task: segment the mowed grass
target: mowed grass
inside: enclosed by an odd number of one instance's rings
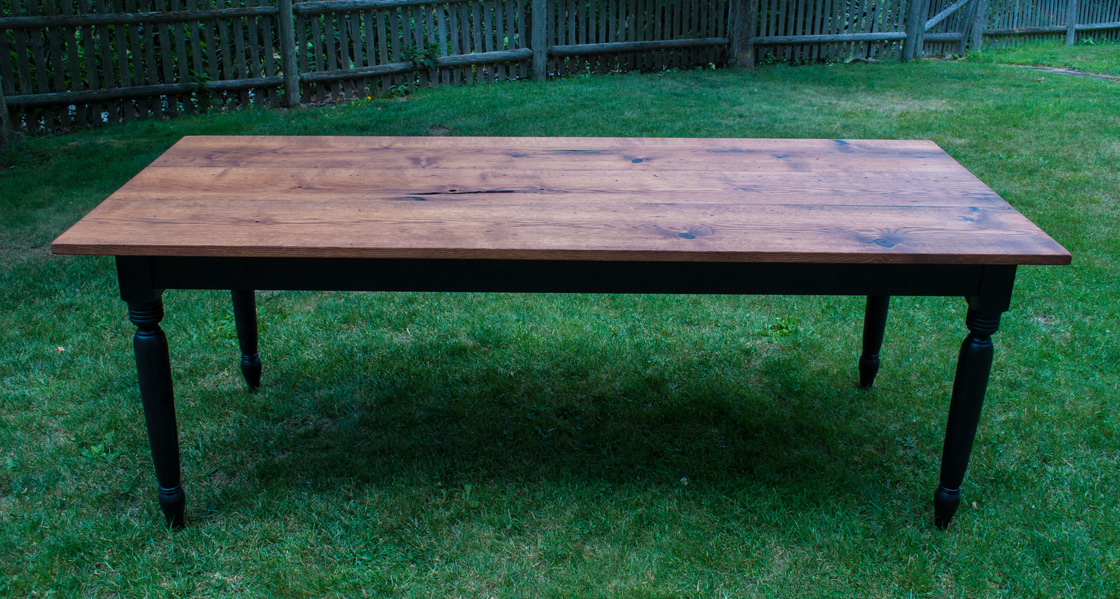
[[[1120,76],[1120,44],[1095,42],[1090,39],[1084,39],[1075,46],[1067,46],[1061,42],[1051,42],[1026,44],[1007,48],[990,49],[969,54],[969,61],[990,64],[1004,64],[1034,66],[1062,67],[1084,72]]]
[[[252,111],[140,123],[27,141],[6,157],[0,181],[0,596],[475,597],[1107,597],[1120,595],[1118,264],[1120,253],[1120,87],[1108,81],[1049,76],[980,64],[912,62],[592,77],[424,91],[409,98],[285,112]],[[465,135],[720,136],[932,139],[1074,253],[1072,267],[1021,267],[1012,310],[1003,320],[988,398],[959,514],[948,532],[932,527],[932,502],[956,349],[963,335],[965,306],[960,298],[895,298],[876,389],[855,388],[863,298],[295,293],[259,293],[264,388],[251,394],[242,385],[227,293],[171,290],[165,294],[188,504],[189,528],[175,533],[162,528],[131,353],[131,333],[110,259],[50,256],[49,242],[184,134]]]

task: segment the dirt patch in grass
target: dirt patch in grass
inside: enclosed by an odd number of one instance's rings
[[[1014,68],[1028,69],[1041,72],[1101,79],[1116,82],[1120,82],[1120,77],[1101,73],[1097,73],[1087,72],[1065,67],[1047,67],[1027,65],[1005,65]]]

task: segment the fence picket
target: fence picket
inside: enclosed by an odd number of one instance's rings
[[[351,37],[354,52],[353,63],[356,68],[371,66],[376,62],[374,55],[374,32],[372,24],[372,13],[367,11],[353,13],[351,19]],[[371,80],[364,78],[356,82],[356,92],[359,96],[370,95]]]
[[[142,74],[142,62],[134,65],[129,56],[142,57],[139,38],[136,32],[135,24],[114,26],[113,30],[116,53],[116,61],[118,77],[116,85],[109,85],[105,87],[128,87],[132,85],[134,68],[138,76]],[[122,105],[125,118],[133,118],[146,115],[147,98],[137,98],[134,105],[133,101],[124,101]],[[130,8],[123,5],[123,0],[116,0],[116,8],[118,12],[131,12]]]
[[[530,48],[528,41],[529,39],[529,33],[527,29],[527,24],[526,13],[531,0],[513,0],[513,3],[516,8],[516,24],[517,28],[516,45],[516,49],[526,49]],[[520,79],[527,79],[530,75],[531,60],[520,60],[518,63],[518,74]]]
[[[652,39],[651,31],[652,19],[652,2],[655,0],[637,0],[638,4],[636,14],[636,30],[639,41],[646,41]],[[655,57],[655,52],[640,52],[635,55],[639,70],[646,70],[650,69]],[[698,3],[701,0],[694,0]]]
[[[152,25],[148,23],[133,23],[128,25],[130,41],[135,36],[135,44],[139,48],[134,54],[131,61],[133,72],[132,78],[135,85],[159,83],[159,76],[156,72],[155,60],[153,52],[154,42],[152,38]],[[162,98],[150,97],[137,102],[139,113],[145,117],[156,117],[161,115]],[[136,0],[128,0],[122,12],[133,12],[137,11]]]
[[[439,49],[438,54],[441,57],[449,55],[449,43],[445,13],[446,5],[442,4],[434,5],[434,14],[435,26],[434,33],[436,37],[436,43]],[[434,74],[433,81],[438,80],[439,85],[448,85],[451,81],[451,69],[445,68],[441,68]]]
[[[155,78],[155,83],[177,81],[173,59],[173,38],[169,24],[165,22],[159,24],[157,29],[159,42],[158,46],[160,62],[160,72]],[[165,113],[170,116],[179,114],[178,103],[179,97],[169,95],[166,99],[166,106]],[[162,12],[167,10],[168,6],[167,0],[155,0],[155,7],[157,11]]]
[[[353,11],[348,11],[340,15],[345,19],[340,21],[340,27],[345,33],[344,37],[340,36],[340,47],[343,69],[362,67],[364,61],[362,47],[362,31],[360,13]],[[349,85],[344,86],[347,91],[347,100],[364,95],[364,84],[362,78],[355,78],[348,81]]]
[[[312,61],[308,30],[311,26],[307,17],[302,14],[295,14],[291,16],[294,23],[293,32],[293,48],[295,52],[295,61],[298,73],[308,73],[312,71]],[[305,85],[301,84],[298,95],[301,103],[309,103],[317,94],[318,84],[309,84]],[[282,62],[282,68],[287,69],[289,64],[294,61]],[[279,30],[282,47],[285,33]],[[287,17],[282,14],[279,22],[283,23]],[[286,96],[290,94],[295,90],[285,89]],[[286,6],[287,2],[282,1],[281,6]],[[291,79],[286,76],[286,81]]]
[[[273,25],[279,21],[278,15],[262,15],[252,20],[250,26],[250,45],[254,49],[251,57],[253,77],[264,77],[268,78],[280,76],[275,67],[274,55],[276,49],[273,33]],[[271,87],[256,90],[256,105],[260,107],[273,106],[280,106],[278,95],[278,87]],[[253,6],[271,6],[271,2],[267,0],[253,0],[249,3]]]
[[[689,0],[668,0],[664,1],[663,22],[659,24],[663,33],[653,39],[662,40],[681,39],[684,35],[682,31],[683,24],[681,24],[684,6]],[[663,68],[685,66],[685,62],[682,58],[682,48],[675,48],[658,53],[661,59],[655,61],[655,65]],[[656,6],[658,1],[654,0]]]
[[[105,25],[99,28],[98,35],[98,40],[100,44],[100,53],[103,83],[103,87],[107,89],[120,86],[119,81],[114,73],[109,26]],[[106,102],[106,112],[110,122],[120,122],[122,118],[122,102],[111,100]],[[108,12],[108,2],[98,2],[99,12]],[[125,73],[129,72],[126,68]]]
[[[345,41],[339,38],[342,34],[341,19],[335,12],[322,15],[323,39],[323,47],[321,51],[325,52],[326,69],[332,71],[340,70],[340,57],[339,46],[345,47]],[[330,83],[329,100],[334,101],[340,101],[343,97],[343,82],[335,80]]]
[[[398,63],[402,61],[401,50],[402,45],[404,42],[404,34],[401,28],[401,13],[403,9],[399,8],[391,8],[389,11],[391,38],[391,58],[393,63]],[[392,85],[401,85],[404,81],[402,75],[396,74],[391,77]]]
[[[344,23],[345,13],[327,13],[322,16],[325,35],[325,47],[327,62],[327,70],[334,71],[348,68],[348,57],[345,28]],[[346,97],[349,85],[349,81],[332,81],[330,101],[340,101]]]
[[[16,95],[17,88],[15,84],[16,79],[12,78],[11,57],[12,53],[8,46],[8,34],[0,36],[0,94],[5,95]]]
[[[307,67],[301,72],[319,72],[325,70],[324,63],[323,47],[325,43],[321,19],[321,15],[310,15],[307,19],[310,31],[310,36],[304,39],[308,40],[307,50],[301,49],[300,54],[311,53]],[[314,90],[314,102],[325,102],[326,96],[325,90],[328,84],[316,82],[313,86]]]
[[[154,25],[150,23],[131,25],[131,28],[140,28],[143,35],[142,43],[144,56],[145,74],[143,80],[148,84],[158,84],[161,80],[156,61],[156,45],[154,39]],[[163,99],[159,97],[149,98],[148,104],[150,116],[157,117],[166,116]],[[141,80],[138,73],[136,79]]]
[[[365,29],[365,61],[361,66],[372,66],[377,64],[377,44],[381,44],[381,38],[376,36],[373,21],[373,10],[367,10],[362,13],[362,24]],[[367,94],[373,95],[373,89],[374,83],[371,81],[366,81],[365,86],[365,90]]]
[[[200,23],[196,21],[192,21],[184,26],[185,42],[189,42],[190,70],[189,82],[201,84],[206,74],[201,45],[202,35]],[[201,112],[203,108],[201,104],[201,93],[190,100],[191,109],[196,112]],[[190,0],[183,0],[183,7],[189,6]],[[172,0],[176,3],[180,0]],[[181,62],[186,63],[185,59]]]
[[[365,53],[363,66],[372,66],[378,63],[377,54],[377,49],[378,37],[375,33],[374,16],[375,12],[379,13],[382,11],[364,11],[362,14],[362,24],[364,28],[365,38]],[[371,91],[372,82],[367,82],[367,91]]]
[[[4,90],[5,83],[2,76],[0,76],[0,151],[5,150],[11,138],[11,134],[12,126],[10,120],[10,112],[6,102]],[[6,37],[6,33],[0,37]]]
[[[29,32],[25,30],[13,30],[14,38],[14,43],[17,60],[16,74],[19,80],[13,80],[10,76],[5,79],[16,81],[17,85],[16,89],[23,94],[36,92],[32,86],[30,75],[32,70],[28,60],[28,38]],[[11,0],[11,9],[14,14],[20,14],[21,10],[19,4],[21,0]]]
[[[229,79],[233,79],[232,72],[234,63],[230,46],[230,40],[229,23],[226,19],[221,19],[216,22],[217,28],[217,33],[220,46],[219,75],[219,79],[224,80]]]
[[[276,64],[277,45],[273,30],[274,23],[278,28],[284,26],[285,19],[278,16],[261,17],[258,22],[263,43],[261,53],[264,62],[257,67],[263,69],[265,77],[277,77],[280,73]],[[274,107],[281,106],[278,92],[276,87],[268,87],[263,93],[267,99],[267,105]],[[285,49],[280,49],[281,64],[285,53],[294,52],[294,41]],[[285,80],[284,91],[285,95],[293,94],[293,90],[287,89],[289,84]],[[289,24],[288,29],[289,36],[295,31]],[[280,39],[286,39],[281,34]]]
[[[496,0],[492,3],[494,14],[494,50],[499,51],[504,50],[504,42],[506,37],[505,24],[505,13],[503,4],[500,0]],[[507,80],[509,73],[507,64],[499,62],[494,65],[496,72],[496,79],[500,81]]]
[[[238,79],[244,79],[248,77],[248,70],[246,62],[246,55],[247,51],[245,38],[247,34],[245,21],[241,18],[234,18],[231,22],[230,32],[233,46],[233,53],[230,70],[236,69]],[[246,106],[250,105],[250,96],[249,89],[243,89],[238,91],[239,105]],[[241,5],[241,0],[231,0],[231,7],[237,8]]]
[[[90,90],[97,90],[101,89],[100,81],[98,71],[95,40],[96,34],[96,28],[90,25],[83,39],[85,47],[84,49],[85,65],[84,73],[86,74],[87,88]],[[91,113],[91,122],[97,124],[105,122],[103,114],[106,108],[100,103],[92,101],[89,105]]]
[[[36,40],[39,36],[39,31],[24,31],[24,38],[22,42],[25,48],[31,47],[31,55],[35,57],[30,62],[28,69],[27,88],[38,93],[43,93],[47,91],[45,87],[39,83],[45,68],[38,65],[44,53],[35,51]],[[31,110],[26,117],[29,121],[34,119],[37,127],[41,127],[40,122],[49,123],[48,119],[43,119],[45,110]],[[28,16],[33,16],[37,9],[31,8],[36,6],[37,0],[29,0],[27,4]],[[31,77],[33,71],[35,78]]]
[[[787,25],[787,16],[789,13],[789,0],[780,0],[778,11],[778,26],[777,24],[778,35],[792,35],[793,33]],[[778,55],[779,60],[789,60],[791,57],[791,46],[782,46]]]
[[[35,69],[35,82],[37,93],[46,93],[50,91],[48,80],[48,68],[43,47],[43,30],[30,30],[26,32],[34,61]],[[27,7],[29,16],[39,16],[38,0],[29,0]],[[44,121],[49,123],[51,119],[51,110],[42,110]]]
[[[81,27],[76,25],[69,33],[63,36],[63,42],[67,51],[70,82],[69,90],[81,90],[86,88],[83,84],[83,73],[88,72],[82,67],[78,43]],[[74,111],[76,120],[79,127],[85,127],[89,125],[89,107],[84,105],[76,105]],[[73,15],[73,2],[63,1],[61,5],[61,15]],[[0,38],[4,38],[4,43],[0,43],[0,55],[7,55],[6,44],[6,36],[0,36]],[[0,62],[6,65],[8,61],[0,60]],[[0,67],[0,74],[5,71]],[[56,91],[66,91],[64,88]],[[69,106],[65,109],[69,113]]]
[[[505,4],[506,24],[506,40],[505,49],[510,50],[514,50],[519,48],[518,39],[521,34],[521,30],[517,26],[517,20],[519,11],[518,0],[506,0]],[[524,59],[517,61],[508,63],[508,76],[512,79],[519,79],[521,69],[525,63]]]
[[[471,17],[473,10],[473,6],[471,2],[463,2],[458,5],[458,16],[461,29],[459,36],[460,40],[460,54],[468,54],[474,52],[477,46],[472,44],[472,39],[473,31]],[[465,65],[461,68],[464,85],[472,85],[477,82],[475,65]]]
[[[337,35],[337,46],[338,70],[351,70],[350,41],[350,22],[352,13],[348,11],[333,14]],[[348,79],[340,82],[343,98],[351,100],[354,96],[355,80]]]
[[[654,28],[651,35],[653,40],[665,40],[670,39],[671,31],[669,28],[669,12],[668,7],[665,3],[654,0],[653,5],[654,9],[653,20]],[[655,52],[654,68],[665,68],[670,65],[672,51],[668,49]],[[710,14],[709,18],[717,18],[722,21],[726,20],[727,15],[720,15]]]
[[[599,22],[598,15],[598,0],[588,0],[580,5],[577,14],[577,21],[579,21],[580,38],[586,41],[582,43],[591,44],[597,43]],[[595,67],[598,62],[599,56],[595,55],[586,55],[590,60],[591,69]]]
[[[202,37],[201,42],[205,43],[206,51],[202,54],[205,60],[206,76],[206,83],[216,82],[222,79],[219,62],[219,49],[216,42],[217,36],[217,23],[210,21],[201,23]],[[200,99],[200,103],[205,103],[205,106],[201,106],[201,110],[205,111],[211,108],[210,104],[215,100],[212,93],[204,93]]]
[[[145,58],[147,51],[151,44],[142,37],[148,31],[148,25],[132,22],[126,26],[115,26],[114,29],[120,31],[122,27],[128,27],[128,29],[128,53],[121,47],[121,61],[118,66],[119,86],[124,87],[130,86],[126,77],[131,77],[132,85],[146,85],[159,79],[148,70],[150,66]],[[150,97],[140,97],[136,102],[136,110],[142,120],[156,113],[157,100]],[[137,12],[137,0],[114,0],[116,12]],[[122,110],[126,113],[131,112],[133,108],[131,100],[123,100]],[[124,45],[124,40],[119,37],[116,41],[120,47]]]
[[[425,22],[423,12],[423,8],[419,6],[409,7],[410,22],[413,24],[412,31],[412,41],[411,46],[418,52],[426,52],[426,40]],[[428,71],[421,69],[416,71],[416,78],[417,84],[421,87],[426,87],[430,86]]]
[[[447,39],[450,55],[454,56],[465,53],[462,45],[463,37],[460,30],[461,26],[461,6],[454,3],[450,3],[446,5],[446,13]],[[469,66],[464,66],[450,70],[451,85],[463,85],[466,73],[469,71]]]
[[[246,17],[244,32],[246,49],[246,54],[243,58],[246,64],[247,75],[241,76],[255,79],[263,77],[262,45],[260,31],[261,25],[266,21],[267,17]],[[250,96],[251,103],[258,106],[263,104],[264,95],[260,90],[255,90]],[[244,6],[253,7],[260,5],[257,0],[244,0]]]
[[[350,42],[350,51],[352,54],[350,58],[350,63],[355,68],[366,66],[365,59],[363,55],[363,36],[361,14],[357,12],[348,12],[346,15],[347,19],[348,35]],[[354,92],[357,96],[363,94],[364,85],[361,79],[354,80]]]
[[[481,13],[482,19],[482,23],[480,31],[482,32],[482,45],[476,47],[475,51],[484,51],[489,52],[494,50],[493,43],[493,27],[491,11],[486,3],[475,3],[473,8]],[[491,64],[484,67],[480,65],[479,69],[484,69],[486,82],[495,82],[495,73]]]
[[[49,65],[49,74],[50,92],[56,92],[65,91],[65,73],[64,56],[60,39],[59,27],[52,27],[45,30],[48,49],[43,60]],[[64,106],[52,108],[52,119],[57,126],[68,128],[70,124],[69,108]],[[55,0],[44,0],[44,14],[48,16],[57,15]]]
[[[796,10],[795,35],[803,35],[807,33],[805,29],[806,23],[806,0],[798,0]],[[796,61],[806,61],[810,55],[807,51],[807,47],[801,45],[794,48],[795,53],[793,59]]]
[[[822,24],[821,33],[825,35],[839,33],[836,27],[837,23],[834,17],[838,2],[835,0],[827,0],[825,8],[822,12]],[[837,44],[824,44],[822,47],[822,60],[833,61],[836,56]]]
[[[388,63],[389,40],[386,31],[386,10],[376,10],[376,36],[377,64],[383,64]],[[380,90],[383,94],[388,91],[390,79],[384,77],[380,79]],[[374,61],[372,51],[370,55],[371,64]]]

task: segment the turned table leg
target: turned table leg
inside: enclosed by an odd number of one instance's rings
[[[169,525],[176,527],[183,527],[184,517],[185,495],[181,485],[179,445],[173,394],[168,343],[165,335],[159,324],[164,315],[162,302],[157,292],[154,300],[142,302],[128,302],[129,320],[138,327],[133,342],[140,391],[148,434],[159,488],[159,503]]]
[[[866,304],[863,337],[862,353],[859,360],[859,368],[860,386],[864,388],[871,388],[880,366],[880,352],[884,336],[890,296],[868,296]]]
[[[236,289],[231,291],[236,328],[241,354],[240,368],[247,384],[252,390],[260,386],[262,366],[258,351],[258,343],[257,320],[254,290],[244,290]]]
[[[934,495],[935,511],[935,525],[943,529],[948,526],[961,501],[960,489],[963,482],[980,416],[993,359],[994,350],[991,336],[998,330],[1001,314],[997,312],[983,312],[970,308],[965,321],[969,331],[961,345],[950,403],[940,476],[940,483]]]

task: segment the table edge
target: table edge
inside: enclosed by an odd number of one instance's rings
[[[587,261],[733,263],[891,264],[1070,265],[1073,257],[1068,251],[1040,254],[952,254],[854,253],[760,252],[599,250],[447,249],[419,251],[412,248],[240,248],[236,252],[226,248],[159,246],[113,246],[70,244],[57,240],[51,244],[51,254],[81,256],[200,257],[219,258],[318,258],[375,260],[379,259],[448,260]]]

